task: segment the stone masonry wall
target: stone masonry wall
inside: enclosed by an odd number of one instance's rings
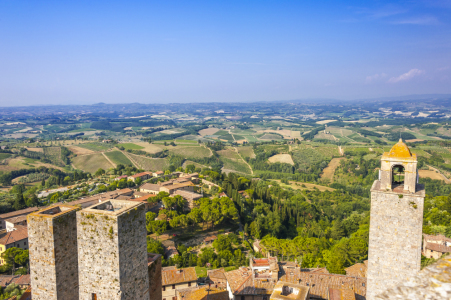
[[[92,300],[95,293],[98,300],[114,300],[124,299],[121,294],[119,281],[120,277],[119,272],[118,225],[116,216],[89,213],[80,210],[77,214],[78,237],[79,285],[79,290],[80,300]]]
[[[31,279],[32,295],[33,299],[40,300],[51,300],[55,299],[74,300],[79,300],[78,287],[77,229],[76,226],[76,211],[74,210],[53,218],[48,216],[30,215],[28,218],[28,226]]]
[[[161,255],[158,255],[158,258],[156,259],[148,265],[149,288],[149,290],[150,300],[161,300],[162,298],[162,268]]]
[[[420,269],[421,256],[422,227],[424,199],[424,190],[421,186],[422,192],[414,194],[399,194],[389,191],[381,191],[372,189],[371,194],[371,214],[370,227],[368,273],[367,271],[368,285],[367,300],[374,300],[376,295],[402,282],[407,281],[418,273]]]
[[[143,204],[122,214],[118,218],[119,251],[120,273],[120,283],[123,299],[136,300],[145,300],[149,299],[149,289],[147,245],[146,237],[147,233],[145,223],[145,205]]]

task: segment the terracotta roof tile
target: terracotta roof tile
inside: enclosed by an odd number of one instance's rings
[[[37,207],[30,207],[28,208],[16,211],[3,214],[0,215],[1,220],[2,219],[5,219],[21,215],[25,214],[29,214],[33,212],[37,211],[40,209]]]
[[[178,291],[179,296],[184,298],[182,299],[187,300],[208,300],[221,300],[229,300],[229,296],[227,291],[225,290],[221,290],[213,288],[203,287],[195,287],[197,288],[182,290]]]
[[[367,269],[367,265],[364,263],[357,263],[345,269],[346,273],[347,276],[360,277],[366,277]]]
[[[27,229],[23,227],[24,228],[17,229],[13,231],[0,235],[0,244],[3,245],[8,245],[18,241],[20,241],[28,238],[28,233]]]
[[[225,271],[224,268],[219,268],[221,269],[209,270],[207,272],[207,276],[210,278],[222,279],[226,279],[225,275]]]
[[[427,243],[425,248],[434,251],[444,253],[451,253],[451,247],[450,247],[443,245],[435,243]]]
[[[196,281],[197,277],[196,272],[194,267],[190,267],[188,268],[179,269],[171,270],[162,270],[162,284],[163,286],[188,282]]]
[[[353,290],[344,289],[330,288],[329,291],[329,300],[354,300],[356,299],[355,294]]]

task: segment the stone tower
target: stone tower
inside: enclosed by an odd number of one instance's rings
[[[369,253],[367,279],[368,286],[367,295],[367,300],[374,300],[375,296],[390,288],[415,276],[420,269],[424,197],[425,193],[424,186],[417,183],[418,176],[416,155],[411,153],[407,145],[400,140],[388,153],[384,153],[381,159],[381,169],[379,173],[379,180],[374,181],[371,191],[371,212],[369,242]]]
[[[66,205],[57,205],[33,213],[28,216],[28,231],[30,264],[31,276],[30,274],[32,293],[33,299],[41,300],[55,300],[53,299],[75,300],[79,300],[78,285],[78,261],[77,236],[76,215],[77,207]]]
[[[80,300],[138,300],[149,299],[148,263],[145,218],[145,205],[131,201],[109,200],[77,212],[78,237],[79,287]]]

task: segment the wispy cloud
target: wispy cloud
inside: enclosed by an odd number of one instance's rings
[[[396,83],[404,81],[407,81],[411,79],[424,73],[424,71],[423,70],[415,69],[411,69],[411,70],[397,77],[393,77],[388,80],[389,83]]]
[[[381,74],[377,74],[371,75],[366,77],[365,83],[368,84],[370,83],[384,78],[387,77],[387,74],[383,73],[379,73]]]
[[[402,19],[390,22],[393,24],[397,24],[402,25],[406,24],[417,25],[436,25],[440,23],[436,17],[432,16],[419,16],[421,17],[416,17],[412,18]]]
[[[444,71],[449,69],[449,68],[447,65],[446,67],[442,67],[437,69],[437,71]]]

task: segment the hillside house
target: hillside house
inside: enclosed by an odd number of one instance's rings
[[[29,245],[28,242],[28,231],[26,226],[22,226],[20,227],[15,230],[1,234],[0,235],[0,255],[8,249],[13,247],[20,248],[26,250],[28,250]],[[0,257],[0,265],[4,265],[5,263],[4,259]]]
[[[176,269],[169,269],[163,268],[162,273],[162,300],[170,300],[177,299],[176,290],[182,290],[188,288],[197,286],[197,275],[194,267],[188,267],[190,268]]]
[[[31,213],[39,210],[39,208],[35,207],[31,207],[20,210],[3,214],[0,215],[0,230],[5,229],[6,229],[6,220],[9,219],[20,216],[26,216]]]
[[[212,287],[217,288],[225,289],[227,286],[227,281],[225,276],[225,272],[224,268],[219,268],[221,269],[209,270],[207,271],[207,275],[208,281],[207,281]]]
[[[152,177],[152,173],[150,172],[144,172],[140,173],[137,174],[133,175],[132,175],[128,177],[128,180],[130,180],[134,182],[139,178],[143,181],[148,179]]]
[[[451,238],[447,238],[446,236],[442,235],[431,235],[423,234],[423,255],[428,258],[432,258],[436,259],[440,258],[443,254],[447,253],[451,253]]]

